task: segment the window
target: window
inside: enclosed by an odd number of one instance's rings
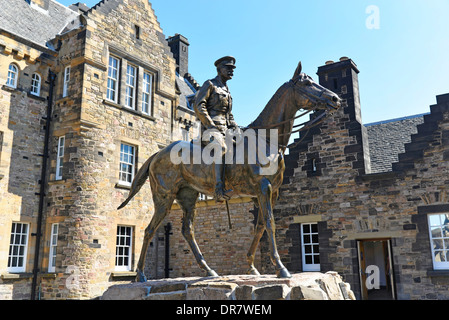
[[[118,103],[118,90],[119,68],[119,61],[117,58],[110,56],[109,59],[108,72],[107,93],[107,99],[112,101],[116,103]]]
[[[318,232],[318,227],[317,223],[306,223],[301,225],[301,232],[302,254],[302,265],[303,271],[320,271],[319,249]]]
[[[66,97],[68,94],[68,87],[70,79],[71,66],[67,66],[64,71],[64,74],[63,93],[62,97]]]
[[[152,101],[151,97],[152,87],[152,75],[148,73],[145,72],[143,76],[142,97],[142,112],[146,114],[151,114],[151,105]]]
[[[135,25],[135,35],[136,39],[140,39],[140,27],[137,25]]]
[[[7,80],[6,85],[12,87],[12,88],[16,88],[17,86],[18,72],[18,68],[16,65],[12,64],[9,65]]]
[[[8,258],[8,272],[25,272],[26,266],[26,260],[28,240],[28,233],[29,231],[28,224],[22,223],[17,223],[13,222],[12,225],[10,242]]]
[[[134,177],[135,165],[135,147],[127,144],[121,143],[120,156],[119,183],[130,186]]]
[[[125,102],[125,106],[130,108],[134,108],[135,103],[136,75],[136,67],[135,67],[131,65],[127,65],[126,82]]]
[[[317,172],[317,163],[315,158],[313,158],[312,161],[312,172],[315,173]]]
[[[56,167],[56,180],[61,180],[62,178],[63,162],[64,152],[65,136],[61,136],[58,140],[57,158]]]
[[[39,74],[35,73],[32,75],[31,88],[31,94],[38,96],[40,95],[41,82],[41,78]]]
[[[49,256],[49,263],[48,272],[55,272],[56,261],[57,247],[57,242],[59,225],[58,223],[54,223],[51,227],[50,249]]]
[[[132,227],[128,226],[117,226],[116,249],[116,254],[115,271],[127,271],[131,270],[131,265],[132,243]]]
[[[431,244],[431,246],[433,265],[435,270],[442,269],[449,269],[449,214],[428,214],[428,221]]]

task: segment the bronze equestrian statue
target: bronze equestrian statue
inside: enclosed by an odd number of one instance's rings
[[[280,87],[254,122],[249,125],[246,129],[277,129],[277,139],[279,147],[274,154],[269,155],[271,149],[267,151],[267,155],[276,160],[275,170],[269,174],[262,174],[266,164],[261,164],[260,159],[255,163],[248,162],[248,156],[245,152],[245,162],[241,164],[235,163],[225,164],[224,180],[226,187],[233,190],[233,197],[241,196],[250,197],[258,204],[259,210],[254,238],[247,254],[247,259],[249,266],[249,274],[259,275],[254,263],[256,250],[264,231],[267,230],[271,260],[275,267],[277,276],[281,278],[292,277],[280,260],[275,239],[275,220],[273,214],[273,207],[283,180],[283,174],[285,169],[284,160],[284,155],[292,130],[296,112],[301,109],[308,110],[327,110],[332,112],[340,107],[340,99],[335,93],[314,82],[312,78],[301,72],[300,62],[291,80],[285,83]],[[210,165],[187,162],[173,163],[171,156],[173,150],[185,149],[194,150],[194,142],[176,141],[153,155],[144,163],[134,178],[128,198],[117,209],[123,208],[140,189],[149,176],[155,211],[151,220],[145,232],[141,254],[137,265],[138,281],[146,281],[143,271],[148,247],[157,230],[170,210],[175,198],[183,211],[182,233],[189,245],[200,267],[206,271],[208,276],[217,276],[216,272],[209,267],[201,252],[195,239],[194,230],[195,206],[199,193],[210,195],[215,194],[215,167]],[[245,146],[244,150],[248,150],[248,139],[242,139]]]

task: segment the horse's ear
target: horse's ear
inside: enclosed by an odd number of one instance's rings
[[[300,74],[302,70],[302,67],[301,60],[298,64],[298,65],[292,78],[293,79],[295,79]]]

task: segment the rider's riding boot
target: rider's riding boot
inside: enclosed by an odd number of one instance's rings
[[[215,177],[216,183],[215,188],[214,197],[217,202],[222,202],[230,199],[230,197],[227,193],[231,192],[233,190],[225,190],[224,185],[223,179],[224,175],[224,164],[215,164]]]

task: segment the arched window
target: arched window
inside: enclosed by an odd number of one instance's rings
[[[35,73],[32,75],[31,86],[31,94],[38,96],[40,95],[41,81],[41,77],[39,74]]]
[[[10,63],[12,64],[9,65],[8,74],[6,85],[11,86],[9,87],[15,88],[17,87],[18,71],[18,67],[14,64]]]

